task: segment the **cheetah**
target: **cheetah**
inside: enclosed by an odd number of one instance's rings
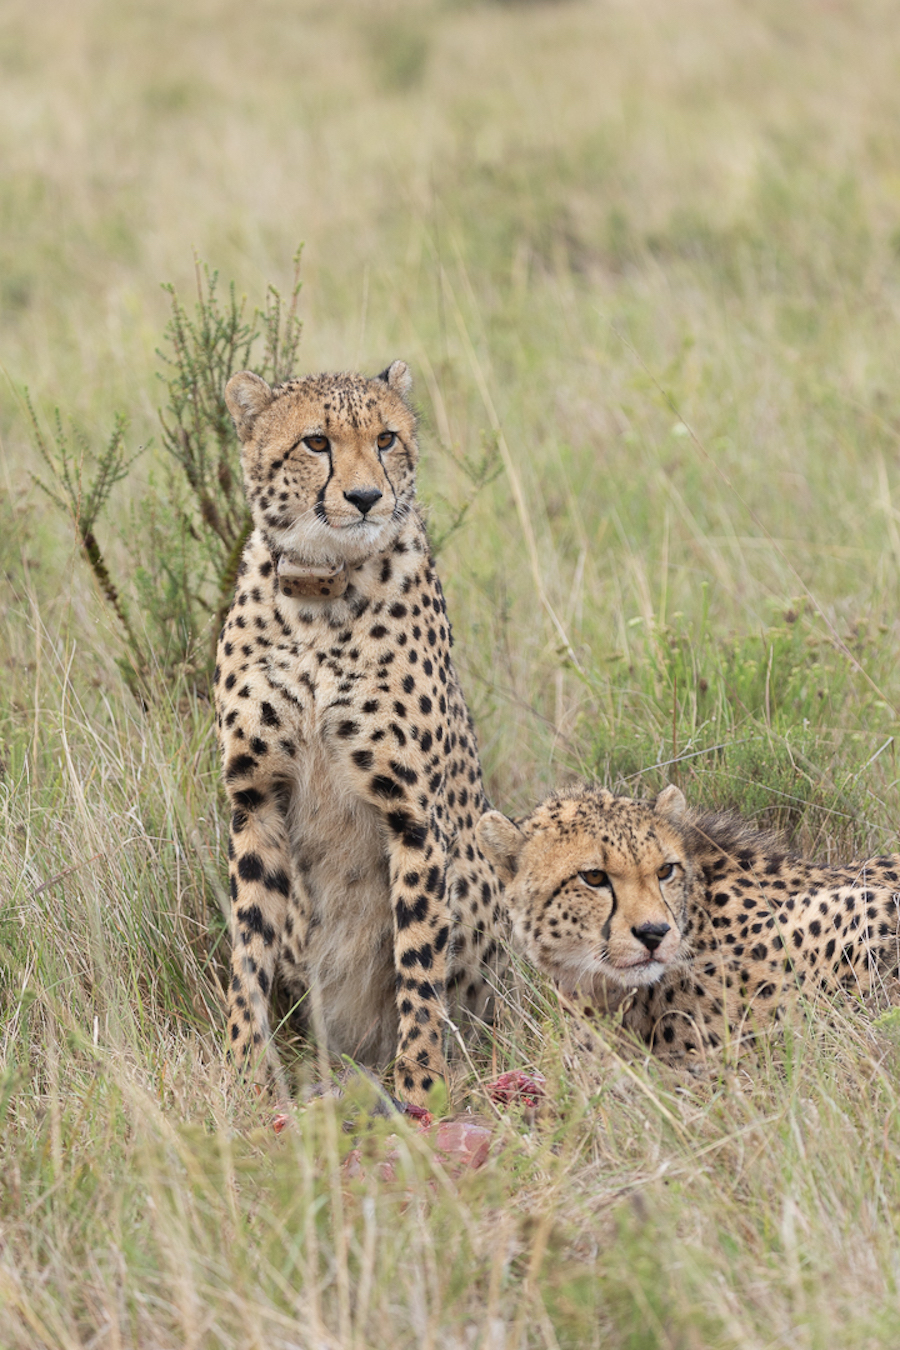
[[[481,848],[501,879],[513,927],[512,944],[574,1000],[581,994],[598,1010],[619,1013],[622,1022],[663,1058],[682,1062],[720,1048],[745,1045],[776,1024],[799,991],[864,996],[882,975],[897,975],[900,964],[900,854],[837,866],[817,864],[787,852],[774,836],[759,833],[738,817],[689,809],[681,790],[670,784],[651,802],[633,800],[594,786],[549,799],[515,825],[496,811],[485,814],[475,831]]]
[[[478,847],[474,826],[487,807],[474,731],[451,659],[451,630],[415,493],[418,442],[408,366],[397,360],[374,379],[358,374],[314,374],[273,387],[246,370],[230,378],[224,394],[240,440],[245,487],[254,526],[240,563],[234,600],[219,639],[215,685],[218,734],[231,813],[229,850],[233,948],[228,1006],[229,1053],[246,1075],[264,1083],[278,1064],[271,1045],[269,1005],[275,977],[331,1051],[383,1072],[393,1062],[397,1096],[419,1106],[446,1073],[443,1046],[449,1018],[464,1010],[483,1020],[504,963],[504,916],[497,879]]]

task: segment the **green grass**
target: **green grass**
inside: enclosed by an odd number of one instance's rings
[[[47,427],[56,408],[100,451],[121,412],[129,417],[128,456],[153,439],[95,528],[111,572],[128,578],[135,541],[163,538],[160,359],[171,282],[190,306],[196,253],[258,305],[270,280],[288,292],[296,244],[304,239],[301,368],[381,368],[395,356],[411,362],[423,418],[422,496],[430,508],[464,681],[494,802],[513,813],[575,775],[645,794],[674,779],[694,803],[735,806],[824,859],[896,847],[900,529],[900,149],[900,39],[886,0],[639,3],[265,3],[28,5],[10,0],[0,16],[0,819],[0,1344],[4,1347],[421,1347],[670,1350],[893,1347],[899,1342],[900,1042],[893,1014],[799,1024],[761,1066],[688,1079],[622,1050],[611,1031],[595,1064],[580,1066],[550,989],[527,977],[489,1044],[454,1066],[454,1106],[492,1123],[493,1153],[480,1173],[454,1178],[421,1137],[400,1125],[396,1182],[380,1179],[386,1124],[362,1132],[366,1177],[347,1180],[338,1164],[356,1142],[327,1098],[276,1137],[268,1103],[243,1099],[222,1070],[225,831],[209,705],[189,687],[158,680],[153,712],[143,712],[121,679],[122,640],[64,516],[40,493],[23,387]],[[541,1069],[552,1095],[537,1119],[491,1107],[479,1085],[509,1066]],[[134,623],[168,561],[151,558],[129,592]],[[305,1080],[322,1070],[286,1030],[283,1048]],[[469,461],[503,467],[472,499]]]

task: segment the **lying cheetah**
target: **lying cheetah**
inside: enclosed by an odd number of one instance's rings
[[[688,809],[682,791],[670,785],[652,802],[634,801],[595,787],[548,799],[518,825],[491,811],[477,824],[477,840],[504,883],[515,944],[569,996],[579,991],[602,1009],[621,1012],[623,1023],[666,1058],[677,1059],[748,1038],[777,1019],[798,989],[865,994],[879,973],[897,973],[900,962],[900,854],[841,866],[818,865],[787,853],[774,837],[756,832],[739,818]]]
[[[268,1005],[275,976],[322,1026],[330,1049],[379,1069],[393,1061],[398,1095],[420,1106],[444,1071],[445,998],[482,1018],[503,956],[499,885],[475,841],[475,824],[486,807],[474,732],[450,657],[451,634],[423,523],[413,503],[418,449],[408,367],[397,360],[374,380],[357,374],[313,375],[272,388],[249,371],[233,376],[224,393],[241,442],[245,485],[255,527],[243,554],[234,601],[220,637],[215,681],[218,731],[232,813],[230,842],[233,945],[229,1014],[230,1053],[261,1080],[270,1036]]]

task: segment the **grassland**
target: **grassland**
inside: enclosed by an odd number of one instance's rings
[[[571,0],[567,3],[283,3],[7,0],[0,15],[0,436],[0,1346],[69,1348],[370,1347],[870,1350],[900,1344],[900,1030],[885,1001],[857,1017],[797,1026],[758,1072],[717,1072],[693,1081],[609,1049],[588,1072],[576,1064],[550,990],[533,981],[488,1046],[455,1067],[454,1104],[492,1122],[494,1149],[483,1170],[454,1179],[422,1138],[400,1127],[398,1182],[346,1179],[339,1162],[353,1142],[328,1099],[276,1137],[266,1105],[244,1101],[221,1071],[225,840],[208,702],[163,681],[144,712],[120,678],[121,636],[61,514],[32,483],[38,464],[21,391],[28,386],[43,426],[57,407],[99,448],[122,410],[132,451],[151,442],[97,526],[106,556],[135,605],[134,551],[168,474],[157,419],[167,280],[191,306],[195,252],[257,303],[269,281],[287,285],[295,246],[304,239],[302,367],[379,369],[397,355],[413,365],[423,417],[422,493],[442,534],[470,492],[463,463],[489,453],[502,467],[440,551],[462,678],[479,730],[490,795],[509,812],[529,806],[550,784],[586,774],[642,794],[675,779],[695,802],[735,805],[823,858],[895,847],[898,818],[900,483],[900,29],[888,0]],[[479,1084],[513,1065],[546,1073],[553,1103],[537,1116],[491,1108]],[[373,1126],[363,1147],[376,1158],[388,1127]]]

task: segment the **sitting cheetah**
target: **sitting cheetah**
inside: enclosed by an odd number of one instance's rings
[[[503,962],[500,889],[475,840],[475,824],[486,807],[474,732],[450,657],[451,636],[442,593],[414,497],[418,448],[407,365],[397,360],[374,380],[357,374],[313,375],[272,388],[251,372],[234,375],[224,393],[240,439],[245,485],[255,527],[243,553],[234,601],[220,636],[215,680],[218,730],[232,814],[230,840],[233,948],[229,1014],[230,1054],[260,1080],[270,1037],[268,1002],[276,973],[287,990],[323,1029],[330,1049],[379,1069],[393,1061],[398,1095],[419,1106],[445,1070],[442,1046],[446,1027],[445,997],[483,1018],[492,984]]]
[[[865,994],[879,973],[897,973],[900,962],[900,854],[841,866],[818,865],[787,853],[774,837],[756,832],[739,818],[688,809],[682,791],[670,785],[652,803],[635,801],[595,787],[548,799],[518,825],[494,811],[481,818],[476,833],[483,853],[495,865],[512,919],[514,944],[570,996],[578,990],[604,1011],[620,1010],[623,1022],[666,1058],[676,1059],[747,1038],[777,1019],[798,989]]]

